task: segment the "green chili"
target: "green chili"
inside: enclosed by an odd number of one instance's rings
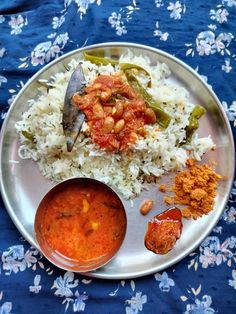
[[[35,140],[33,135],[27,131],[22,130],[24,131],[21,132],[23,136],[27,139],[32,142],[34,142],[34,140]]]
[[[102,57],[86,53],[84,53],[84,60],[89,61],[95,64],[100,65],[106,65],[111,64],[113,66],[117,65],[118,64],[119,64],[118,60],[111,59],[104,57]]]
[[[142,97],[146,103],[147,107],[151,108],[155,113],[156,115],[157,123],[163,128],[167,128],[171,120],[171,119],[170,115],[165,112],[146,90],[138,81],[137,79],[131,70],[126,70],[128,71],[125,71],[126,76],[129,83]]]
[[[131,69],[136,69],[145,73],[149,78],[149,85],[151,85],[151,77],[149,73],[143,68],[140,66],[134,64],[126,63],[119,63],[119,61],[114,59],[110,59],[106,57],[102,57],[86,53],[84,53],[84,59],[98,65],[106,65],[110,64],[113,66],[120,64],[119,65],[121,70],[124,71]]]
[[[186,133],[186,136],[181,145],[190,143],[193,135],[196,130],[197,130],[199,126],[199,122],[198,120],[204,115],[206,111],[202,106],[198,105],[196,105],[192,111],[189,118],[189,123],[186,127],[185,129]]]

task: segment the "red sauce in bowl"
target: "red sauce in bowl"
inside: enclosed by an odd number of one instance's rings
[[[69,183],[60,186],[49,193],[39,206],[35,222],[36,237],[45,255],[57,265],[57,261],[51,257],[52,253],[58,254],[60,260],[64,259],[73,261],[79,271],[87,271],[99,267],[110,259],[120,247],[123,241],[126,230],[126,215],[122,203],[114,191],[96,180],[84,179],[72,179],[68,181]]]

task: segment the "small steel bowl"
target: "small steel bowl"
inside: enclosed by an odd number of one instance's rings
[[[105,184],[97,180],[88,178],[73,178],[64,181],[58,184],[51,189],[43,198],[38,206],[35,218],[34,227],[37,242],[38,242],[41,251],[46,258],[52,263],[56,266],[65,270],[76,272],[88,272],[94,270],[101,267],[110,261],[116,254],[120,248],[124,240],[126,232],[127,226],[127,218],[124,206],[118,195],[117,195],[115,191]],[[124,223],[125,227],[121,237],[119,241],[117,241],[111,250],[105,254],[96,258],[83,262],[73,259],[63,255],[59,252],[52,248],[46,239],[43,230],[43,221],[46,210],[49,203],[56,194],[73,185],[82,186],[87,185],[85,184],[90,184],[94,186],[95,190],[99,186],[106,190],[107,192],[112,194],[121,206],[119,208],[123,211],[124,217]]]

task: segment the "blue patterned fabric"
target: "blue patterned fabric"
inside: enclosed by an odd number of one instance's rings
[[[188,64],[201,74],[213,88],[221,101],[232,127],[235,137],[236,114],[236,0],[178,0],[152,0],[146,1],[124,0],[49,0],[0,0],[0,122],[2,123],[15,96],[32,75],[50,61],[65,53],[85,45],[111,41],[128,41],[156,47],[176,56]],[[55,268],[21,237],[7,213],[1,199],[0,206],[0,314],[40,313],[72,313],[76,312],[112,314],[163,313],[207,314],[216,313],[236,313],[236,180],[227,205],[219,223],[196,251],[174,266],[162,272],[132,280],[110,281],[91,279]]]

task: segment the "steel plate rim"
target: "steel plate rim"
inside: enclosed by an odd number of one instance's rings
[[[104,42],[106,43],[101,43],[84,46],[66,53],[45,65],[30,78],[16,96],[9,109],[2,125],[0,136],[0,165],[2,165],[2,159],[4,135],[11,117],[11,114],[17,104],[19,99],[26,89],[34,80],[37,77],[47,70],[65,59],[83,51],[88,50],[103,48],[119,47],[124,48],[134,48],[143,49],[165,57],[175,62],[195,76],[198,80],[210,94],[215,101],[220,112],[224,119],[229,137],[229,144],[233,151],[232,164],[235,164],[235,149],[234,140],[230,124],[226,114],[217,95],[194,69],[178,58],[163,50],[146,45],[129,42]],[[218,222],[223,212],[228,200],[234,179],[235,168],[233,168],[229,182],[229,190],[222,205],[222,209],[206,230],[198,239],[191,248],[184,253],[177,256],[159,267],[153,267],[143,271],[137,271],[131,272],[123,277],[119,273],[117,274],[96,273],[96,271],[82,274],[93,278],[114,280],[119,279],[128,279],[146,276],[165,269],[176,264],[183,259],[197,248],[211,232],[214,227]],[[0,188],[3,201],[7,211],[11,219],[18,230],[25,239],[41,253],[39,246],[26,231],[18,220],[12,208],[8,199],[4,184],[4,180],[2,176],[2,171],[0,171]]]

